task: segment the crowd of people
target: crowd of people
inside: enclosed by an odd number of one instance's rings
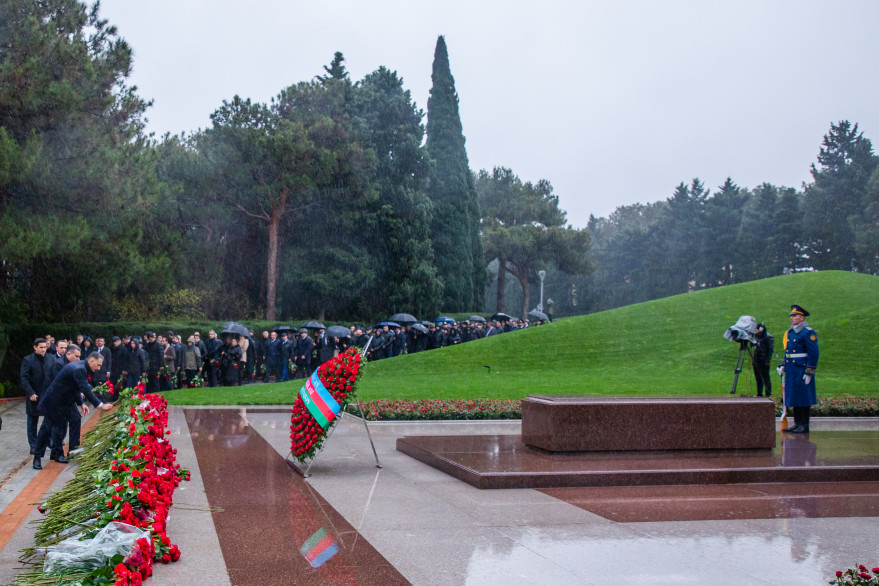
[[[196,331],[183,342],[182,336],[170,330],[163,335],[149,330],[141,336],[131,335],[113,336],[108,346],[105,338],[81,334],[72,339],[56,339],[50,335],[33,340],[33,352],[23,359],[19,378],[26,394],[27,435],[30,451],[34,456],[34,468],[39,469],[47,446],[53,460],[64,463],[68,461],[63,452],[63,438],[69,433],[69,452],[79,448],[81,418],[88,413],[87,400],[96,408],[109,409],[112,396],[100,392],[110,387],[106,383],[118,388],[133,387],[143,381],[147,392],[158,392],[186,386],[235,386],[257,382],[278,382],[309,377],[317,367],[353,346],[365,350],[367,360],[378,360],[451,346],[540,324],[508,318],[501,320],[456,322],[446,317],[443,321],[407,323],[382,322],[374,326],[336,326],[328,330],[322,327],[293,329],[282,327],[256,335],[253,330],[209,332],[206,340]],[[38,426],[40,415],[44,421]]]

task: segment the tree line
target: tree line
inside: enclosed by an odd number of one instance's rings
[[[752,189],[742,188],[729,178],[713,192],[697,178],[677,186],[669,198],[652,203],[622,206],[606,217],[590,217],[587,227],[592,239],[588,257],[594,271],[586,277],[550,273],[554,289],[567,291],[558,299],[559,311],[579,313],[598,311],[700,289],[754,280],[802,270],[843,270],[879,274],[879,157],[874,156],[871,141],[862,134],[857,125],[845,120],[832,124],[818,150],[817,161],[811,165],[811,181],[799,189],[763,183]],[[576,291],[572,308],[571,286]]]
[[[445,38],[437,38],[427,112],[418,107],[396,72],[383,66],[354,82],[340,52],[314,78],[284,87],[268,104],[233,95],[212,112],[210,128],[156,139],[144,131],[149,105],[128,82],[133,51],[94,6],[74,0],[0,0],[0,164],[0,322],[152,320],[160,317],[366,320],[402,311],[426,318],[445,312],[506,311],[523,316],[536,302],[539,269],[547,269],[546,289],[557,315],[584,313],[667,295],[809,268],[879,271],[879,185],[871,142],[846,120],[832,126],[812,170],[813,182],[799,190],[766,184],[747,190],[729,180],[713,193],[697,179],[679,186],[666,201],[621,207],[605,219],[592,217],[584,230],[571,228],[549,181],[526,182],[504,167],[471,172]]]

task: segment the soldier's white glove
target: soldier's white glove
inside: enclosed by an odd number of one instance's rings
[[[811,375],[805,374],[803,377],[804,382],[808,385],[810,383],[811,379]]]
[[[777,367],[777,372],[779,375],[779,376],[783,375],[785,371],[784,366],[781,366]]]

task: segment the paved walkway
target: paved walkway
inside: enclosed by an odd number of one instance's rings
[[[178,488],[167,532],[184,553],[179,562],[158,568],[147,584],[400,584],[642,584],[827,584],[836,571],[856,564],[879,565],[876,548],[879,520],[876,510],[848,510],[847,516],[814,518],[786,514],[786,518],[628,522],[613,521],[591,511],[600,509],[533,489],[478,490],[395,450],[396,439],[408,435],[518,434],[519,422],[370,423],[382,468],[378,470],[361,421],[351,418],[341,421],[306,481],[284,461],[289,445],[289,408],[261,408],[171,409],[170,425],[180,464],[192,469],[192,480]],[[51,469],[11,471],[27,456],[22,405],[0,404],[5,426],[0,434],[0,520],[9,516],[11,500]],[[18,550],[29,545],[34,529],[25,523],[13,532],[0,552],[0,584],[13,579]],[[712,510],[727,496],[706,488],[689,496],[659,499],[666,510],[687,509],[698,499],[712,499]],[[879,420],[815,421],[814,429],[879,429]],[[71,478],[73,465],[61,468],[53,490]],[[856,490],[867,496],[879,495],[876,483],[861,483]],[[224,507],[224,512],[209,513],[197,509],[209,505]],[[879,442],[873,431],[860,441]],[[32,508],[26,518],[36,520],[40,515]],[[771,515],[771,506],[760,514]]]

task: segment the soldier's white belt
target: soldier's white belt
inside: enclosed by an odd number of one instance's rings
[[[805,358],[809,355],[806,353],[796,353],[792,354],[786,354],[787,359],[788,358]]]

